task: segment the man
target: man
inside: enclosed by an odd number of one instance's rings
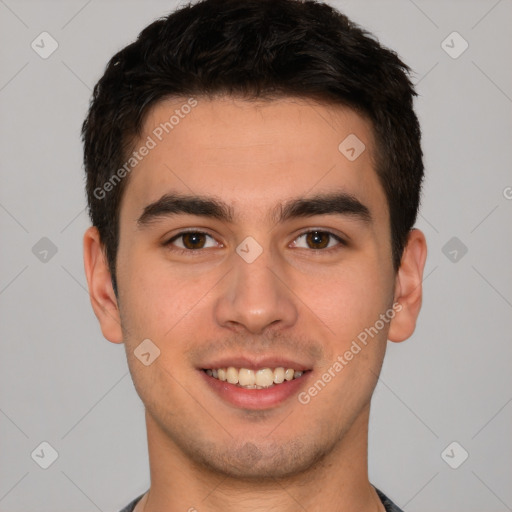
[[[426,243],[423,234],[414,228],[423,173],[419,125],[412,107],[414,93],[403,62],[344,16],[325,4],[287,0],[207,0],[185,7],[145,28],[136,41],[113,57],[95,90],[83,131],[89,207],[93,226],[84,235],[84,261],[92,305],[106,339],[124,345],[133,382],[145,407],[151,478],[150,490],[130,503],[122,512],[229,511],[399,511],[398,507],[368,481],[367,444],[370,404],[388,341],[401,342],[413,333],[421,302]]]

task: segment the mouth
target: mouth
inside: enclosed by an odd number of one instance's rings
[[[277,386],[287,382],[301,378],[306,371],[282,367],[270,368],[266,367],[254,370],[246,368],[238,368],[231,366],[224,368],[202,369],[207,375],[222,382],[226,382],[235,386],[247,389],[265,389]]]
[[[313,370],[310,366],[289,360],[268,358],[257,361],[244,358],[227,359],[212,362],[198,369],[207,387],[219,398],[224,402],[241,409],[264,410],[278,407],[298,394],[306,385]]]

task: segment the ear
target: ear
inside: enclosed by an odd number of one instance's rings
[[[400,342],[405,340],[413,334],[416,325],[416,321],[420,311],[422,302],[422,286],[423,274],[427,253],[427,248],[425,236],[419,229],[414,228],[410,231],[396,278],[395,287],[394,303],[399,303],[402,309],[396,308],[397,312],[390,324],[390,328],[388,334],[388,340],[395,342]]]
[[[85,273],[87,279],[91,304],[95,314],[98,319],[103,334],[106,339],[114,343],[122,343],[123,339],[117,299],[114,292],[112,284],[111,276],[98,231],[96,227],[89,227],[84,235],[83,244]]]

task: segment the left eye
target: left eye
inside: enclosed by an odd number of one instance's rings
[[[297,237],[293,243],[294,247],[297,247],[309,249],[323,249],[330,248],[339,244],[344,245],[344,241],[339,237],[328,231],[314,230],[302,234],[298,237]],[[303,240],[304,243],[299,243],[298,240]]]

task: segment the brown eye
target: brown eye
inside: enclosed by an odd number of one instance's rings
[[[344,246],[346,245],[343,239],[336,235],[328,231],[316,230],[301,233],[293,243],[294,247],[317,250],[328,249],[336,249],[336,246]]]
[[[196,233],[192,232],[188,233],[182,235],[183,244],[185,248],[190,249],[199,249],[204,247],[206,240],[205,233]]]
[[[170,248],[176,248],[176,250],[180,250],[191,251],[214,247],[219,246],[219,245],[211,235],[203,232],[188,231],[179,233],[168,241],[164,245]],[[219,247],[223,247],[221,243]]]
[[[314,249],[322,249],[328,246],[330,238],[330,234],[326,232],[318,231],[313,231],[306,234],[306,240],[309,246]]]

